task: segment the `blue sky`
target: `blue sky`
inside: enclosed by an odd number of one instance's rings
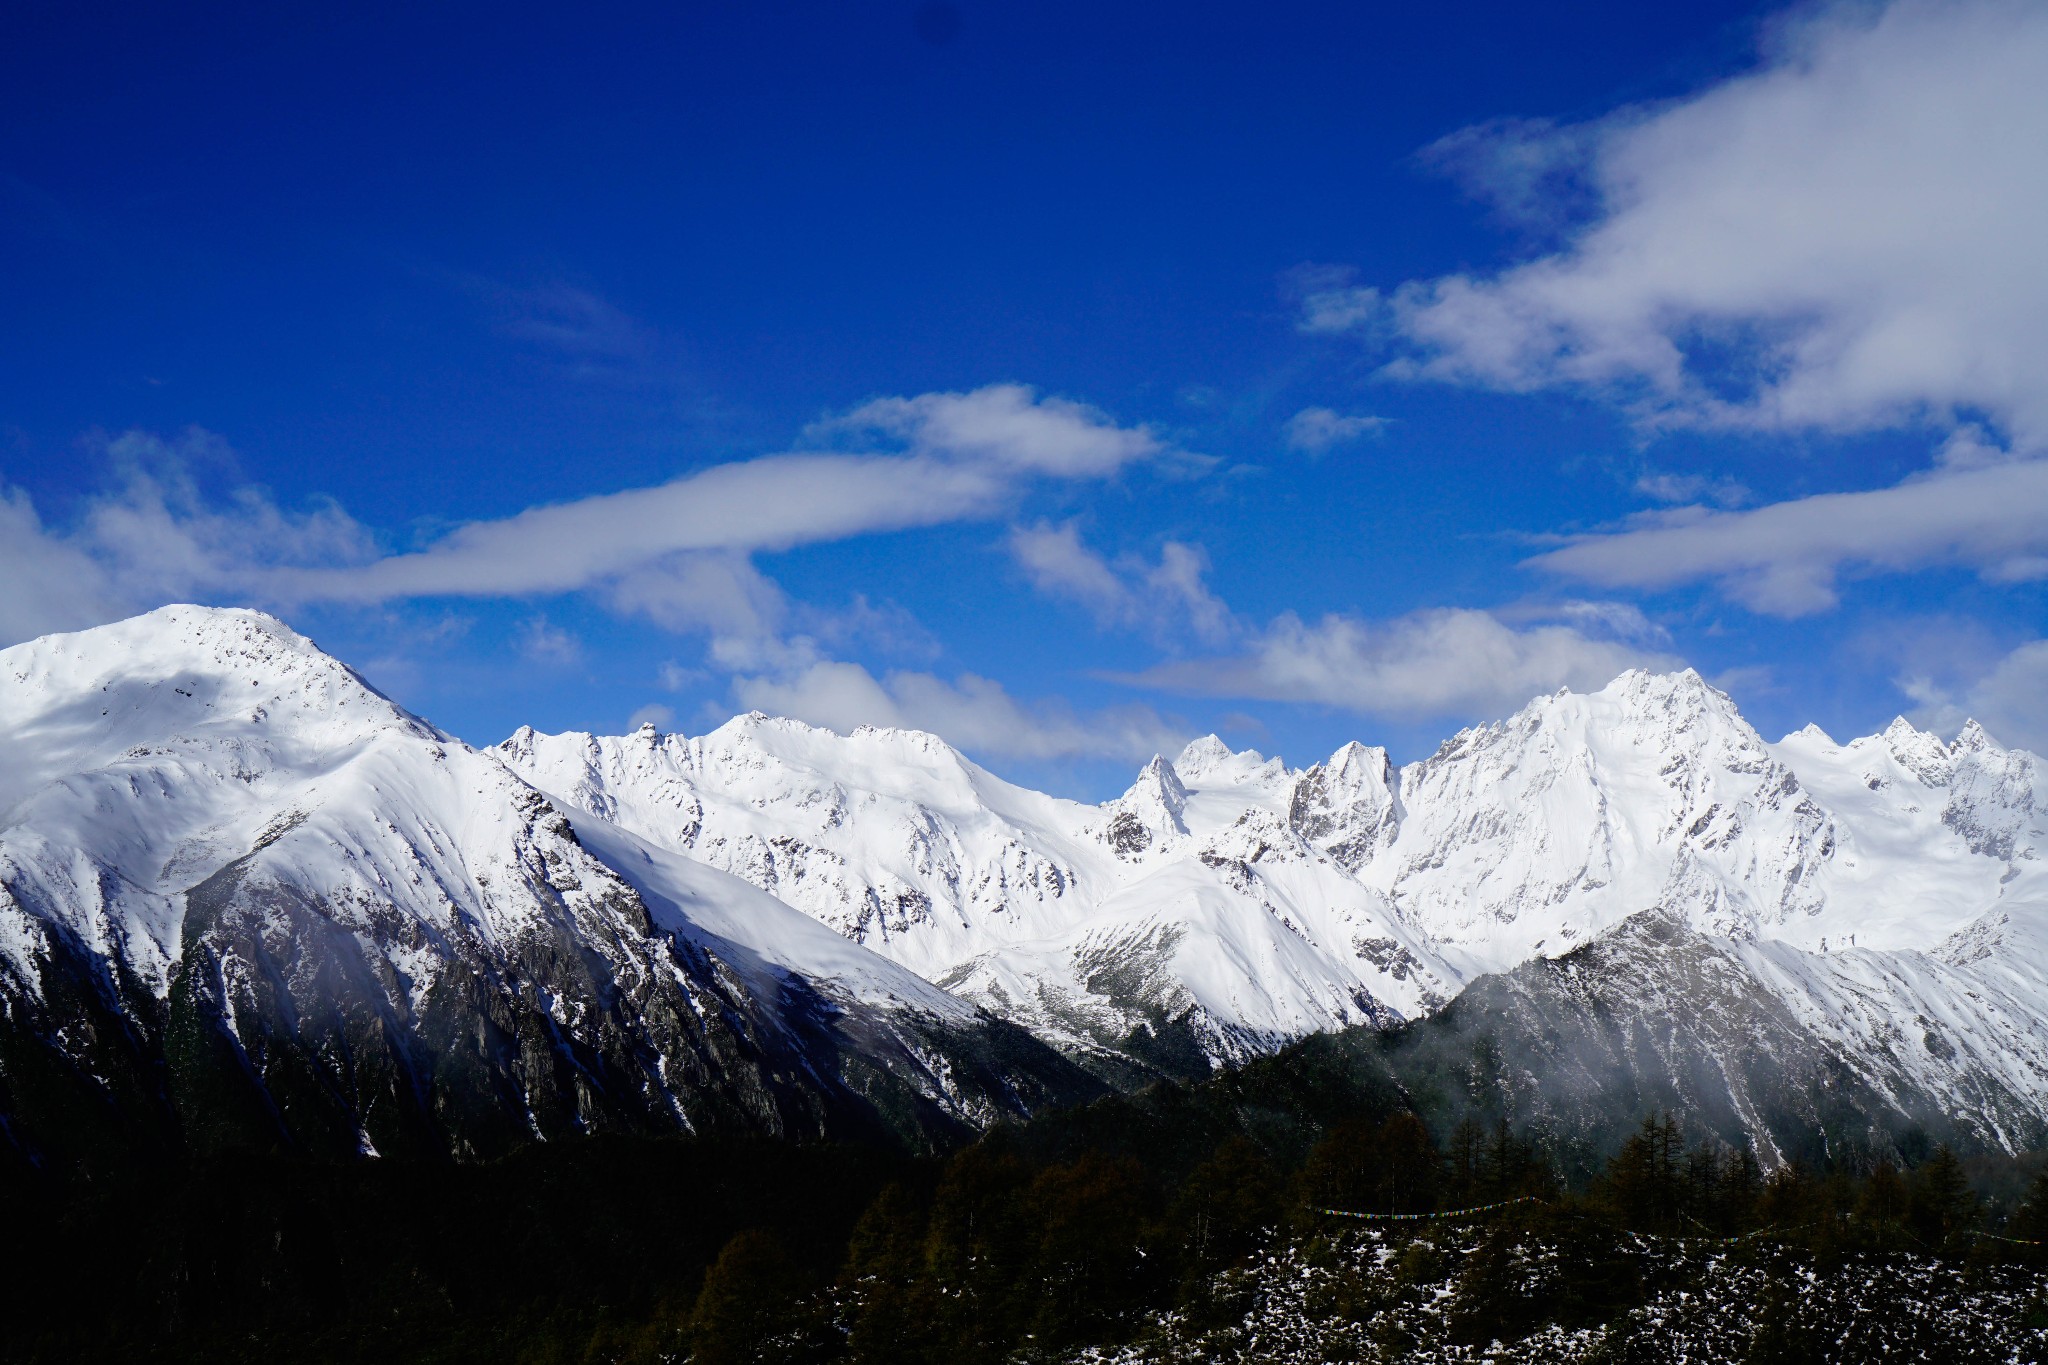
[[[1996,1],[1839,6],[1015,5],[962,2],[630,8],[10,5],[0,36],[0,644],[191,598],[275,609],[418,711],[480,743],[516,727],[702,729],[740,708],[935,728],[1006,774],[1083,795],[1116,790],[1143,756],[1208,729],[1304,763],[1357,736],[1417,757],[1454,728],[1633,664],[1698,666],[1772,735],[1812,720],[1845,737],[1904,713],[1946,730],[1974,711],[2006,741],[2048,747],[2048,277],[2036,241],[2048,210],[2048,11]]]

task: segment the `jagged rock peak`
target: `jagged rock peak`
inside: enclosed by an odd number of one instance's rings
[[[1732,697],[1711,684],[1694,668],[1688,667],[1676,671],[1661,673],[1639,668],[1626,670],[1606,686],[1591,695],[1620,702],[1632,710],[1701,710],[1705,708],[1737,715]]]
[[[1188,744],[1171,765],[1181,780],[1198,789],[1211,786],[1274,785],[1291,779],[1292,775],[1280,759],[1267,757],[1254,748],[1235,752],[1216,735],[1210,734]]]
[[[1154,801],[1178,819],[1184,811],[1188,792],[1174,766],[1166,762],[1161,756],[1155,755],[1141,771],[1133,785],[1121,799],[1125,801],[1140,800]]]
[[[1952,766],[1951,751],[1937,736],[1919,729],[1902,716],[1895,718],[1877,738],[1900,764],[1929,786],[1943,786],[1950,780]]]
[[[1352,872],[1394,839],[1400,815],[1395,774],[1385,749],[1352,742],[1341,747],[1326,762],[1315,765],[1298,776],[1290,797],[1288,823],[1300,837]]]
[[[2000,751],[2004,748],[1991,736],[1977,720],[1970,718],[1965,720],[1955,739],[1949,747],[1950,752],[1957,755],[1987,751]]]
[[[1387,750],[1379,746],[1368,746],[1358,741],[1350,741],[1342,746],[1321,766],[1334,776],[1342,776],[1348,781],[1363,781],[1369,776],[1385,785],[1391,773],[1391,765]]]
[[[1109,816],[1101,835],[1121,857],[1131,858],[1189,833],[1184,816],[1189,793],[1173,766],[1156,754],[1139,774],[1131,788],[1106,806]]]
[[[1174,760],[1172,766],[1183,780],[1195,782],[1237,756],[1220,737],[1212,733],[1189,742]]]

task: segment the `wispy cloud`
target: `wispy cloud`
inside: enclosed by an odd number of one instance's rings
[[[1357,284],[1355,268],[1324,264],[1306,264],[1289,271],[1281,280],[1283,294],[1297,307],[1296,326],[1301,332],[1313,334],[1338,334],[1359,331],[1383,318],[1385,301],[1378,289]]]
[[[1317,332],[1357,326],[1381,315],[1412,349],[1392,373],[1522,390],[1564,384],[1620,397],[1650,423],[1688,422],[1747,429],[1851,431],[1983,413],[2024,450],[2048,445],[2048,275],[2039,268],[2040,223],[2048,219],[2048,105],[2039,92],[2048,61],[2048,8],[2009,0],[1895,0],[1895,4],[1804,7],[1778,28],[1759,68],[1690,97],[1572,128],[1517,121],[1463,133],[1435,153],[1506,211],[1537,218],[1563,205],[1587,211],[1561,248],[1496,274],[1456,274],[1400,286],[1383,303],[1362,287],[1331,277],[1302,297],[1301,327]]]
[[[932,729],[977,752],[1027,758],[1146,754],[1186,737],[1142,705],[1082,714],[1055,701],[1021,702],[988,678],[896,670],[880,676],[830,655],[857,642],[930,653],[930,640],[902,610],[857,596],[840,612],[794,602],[752,562],[754,553],[880,532],[1002,515],[1034,486],[1109,478],[1137,463],[1190,462],[1147,428],[1120,425],[1095,409],[1010,384],[874,401],[807,430],[808,449],[720,465],[656,487],[599,495],[459,527],[418,552],[386,554],[371,533],[332,503],[289,512],[253,486],[209,496],[197,470],[233,471],[220,439],[196,430],[170,442],[138,432],[99,443],[113,479],[67,526],[47,525],[25,493],[0,486],[0,574],[23,589],[0,598],[0,633],[12,639],[97,623],[175,598],[249,601],[288,609],[316,601],[370,606],[425,597],[522,598],[584,592],[609,609],[709,637],[707,663],[730,675],[735,699],[833,724],[893,724]],[[1201,631],[1219,608],[1203,589],[1200,552],[1169,543],[1155,563],[1135,563],[1132,591],[1171,601]],[[631,343],[605,333],[612,321],[585,300],[564,298],[535,340],[603,352]],[[577,638],[536,613],[516,628],[515,645],[526,659],[561,667],[582,657]],[[672,668],[666,683],[694,681]]]
[[[1674,668],[1681,662],[1658,646],[1662,634],[1626,604],[1577,602],[1499,614],[1469,609],[1435,609],[1381,621],[1336,613],[1311,622],[1286,613],[1255,634],[1233,655],[1166,662],[1128,680],[1142,685],[1204,695],[1325,705],[1361,714],[1402,719],[1491,716],[1522,705],[1530,696],[1564,686],[1582,690],[1599,687],[1630,667]]]
[[[1083,713],[1054,700],[1028,704],[1012,696],[997,681],[967,673],[949,681],[926,671],[893,671],[879,677],[857,663],[823,660],[802,669],[777,676],[745,676],[735,679],[732,695],[741,706],[799,718],[844,732],[864,724],[930,731],[965,749],[992,756],[1038,761],[1077,758],[1141,759],[1160,752],[1172,753],[1190,737],[1186,728],[1164,720],[1149,706],[1133,705]]]
[[[582,659],[582,643],[573,633],[552,624],[544,614],[526,619],[519,628],[517,638],[521,655],[530,661],[555,666],[573,665]]]
[[[972,391],[876,401],[812,430],[811,436],[875,449],[792,452],[721,465],[667,483],[530,509],[508,518],[462,526],[424,550],[352,566],[279,575],[278,595],[301,600],[371,601],[437,595],[504,596],[568,592],[615,585],[631,600],[659,601],[661,592],[634,580],[650,572],[685,580],[672,604],[698,593],[707,573],[680,556],[745,554],[999,514],[1031,478],[1097,479],[1168,450],[1147,428],[1121,427],[1093,409],[1007,384]]]
[[[1383,432],[1388,419],[1375,416],[1341,414],[1327,407],[1307,407],[1296,413],[1285,425],[1286,440],[1291,449],[1318,456],[1336,446]]]
[[[1912,719],[1921,725],[1951,734],[1967,719],[1974,718],[2002,743],[2048,755],[2048,717],[2040,702],[2048,693],[2048,640],[2033,640],[2018,646],[1975,675],[1953,682],[1939,680],[1926,673],[1910,673],[1897,678],[1898,687],[1916,703]]]
[[[1536,568],[1607,589],[1657,590],[1709,580],[1729,596],[1758,612],[1790,618],[1812,614],[1835,606],[1840,573],[1904,570],[1940,565],[1968,565],[1991,581],[2012,582],[2048,578],[2048,461],[1972,462],[1877,490],[1822,494],[1738,512],[1687,508],[1623,532],[1588,535],[1527,561]]]
[[[1121,556],[1114,564],[1082,543],[1076,523],[1057,525],[1046,523],[1012,529],[1008,544],[1013,557],[1039,592],[1083,605],[1102,625],[1142,628],[1159,637],[1187,631],[1203,641],[1218,642],[1232,632],[1229,610],[1206,585],[1207,558],[1200,547],[1172,541],[1162,543],[1156,562],[1137,556]]]
[[[1751,499],[1751,491],[1733,477],[1651,470],[1639,472],[1631,485],[1635,492],[1658,502],[1669,504],[1691,504],[1708,502],[1724,507],[1736,507]]]
[[[0,637],[8,642],[55,630],[86,627],[171,600],[223,597],[267,601],[273,574],[301,567],[358,564],[375,555],[374,537],[334,503],[317,501],[297,511],[281,507],[259,486],[234,483],[235,462],[219,437],[194,427],[169,440],[142,432],[88,439],[88,454],[105,462],[110,481],[86,500],[67,526],[45,522],[24,490],[0,488],[0,574],[11,590],[0,596]],[[210,491],[223,475],[230,486],[223,492]]]
[[[648,359],[658,347],[655,331],[600,295],[583,288],[557,282],[526,288],[478,285],[500,308],[505,334],[568,357],[638,362]]]

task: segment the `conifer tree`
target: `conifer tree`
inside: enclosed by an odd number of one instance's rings
[[[1183,1248],[1191,1271],[1198,1272],[1233,1262],[1251,1250],[1264,1231],[1278,1225],[1282,1217],[1280,1177],[1263,1151],[1246,1139],[1234,1136],[1221,1143],[1213,1155],[1189,1174],[1175,1203],[1174,1222],[1182,1230]]]
[[[1943,1249],[1959,1238],[1975,1217],[1979,1202],[1969,1185],[1960,1161],[1946,1144],[1941,1146],[1915,1171],[1908,1203],[1908,1221],[1912,1234],[1930,1249]]]
[[[1402,1112],[1392,1117],[1374,1134],[1381,1170],[1381,1191],[1374,1191],[1383,1211],[1394,1213],[1425,1213],[1435,1208],[1441,1160],[1426,1127],[1414,1113]]]
[[[2044,1168],[2036,1177],[2009,1227],[2009,1235],[2016,1240],[2011,1244],[2016,1258],[2038,1264],[2048,1262],[2048,1168]]]
[[[1639,1231],[1672,1231],[1683,1202],[1682,1161],[1684,1146],[1676,1119],[1659,1113],[1645,1117],[1637,1132],[1629,1138],[1608,1165],[1605,1175],[1606,1196],[1625,1225]]]

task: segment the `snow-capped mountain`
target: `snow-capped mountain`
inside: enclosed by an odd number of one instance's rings
[[[1460,732],[1428,759],[1396,769],[1383,751],[1353,743],[1303,772],[1208,737],[1145,767],[1127,793],[1098,807],[1058,801],[1004,784],[929,735],[868,728],[846,737],[791,721],[746,715],[704,737],[516,734],[497,751],[533,783],[663,846],[751,881],[873,950],[1082,1054],[1107,1050],[1171,1072],[1239,1058],[1310,1031],[1428,1014],[1476,978],[1606,941],[1646,910],[1714,947],[1714,978],[1769,1002],[1823,1070],[1840,1062],[1905,1114],[1951,1105],[1988,1141],[2010,1144],[2048,1112],[2048,871],[2048,795],[2035,757],[1999,747],[1974,724],[1950,745],[1899,720],[1882,735],[1839,746],[1813,729],[1767,744],[1715,688],[1691,673],[1627,673],[1599,693],[1542,696],[1509,720]],[[1683,992],[1632,989],[1657,969],[1636,955],[1596,1004],[1643,1018],[1690,1011]],[[1731,1031],[1700,1047],[1708,1058],[1743,1046]]]
[[[1095,806],[1007,784],[930,734],[866,727],[848,735],[754,713],[702,736],[519,733],[476,751],[402,710],[280,623],[256,613],[181,607],[0,652],[0,1129],[24,1151],[93,1133],[345,1150],[493,1152],[530,1138],[590,1130],[894,1131],[923,1140],[1095,1092],[1076,1062],[1114,1083],[1204,1072],[1312,1033],[1433,1016],[1474,982],[1453,1028],[1514,1032],[1524,1111],[1547,1117],[1665,1100],[1789,1155],[1800,1123],[1954,1132],[2008,1148],[2048,1138],[2048,791],[2039,760],[1970,726],[1951,744],[1904,723],[1843,745],[1810,728],[1770,745],[1699,675],[1629,673],[1595,694],[1555,693],[1403,767],[1356,743],[1303,770],[1208,737],[1146,765],[1126,793]],[[1786,1106],[1786,1088],[1835,1087],[1824,1104]]]
[[[1213,738],[1195,743],[1172,764],[1156,758],[1124,795],[1100,807],[1059,800],[1008,785],[929,734],[864,727],[849,736],[752,713],[698,739],[644,730],[622,738],[518,732],[496,751],[516,772],[568,804],[591,811],[645,839],[744,879],[928,979],[1098,1060],[1125,1055],[1178,1071],[1251,1055],[1305,1033],[1420,1014],[1448,996],[1457,980],[1384,898],[1300,834],[1289,817],[1300,775],[1254,753],[1234,754]]]
[[[181,607],[0,652],[0,1113],[13,1146],[33,1152],[92,1134],[332,1150],[494,1152],[528,1139],[585,1131],[896,1131],[930,1137],[1089,1092],[1088,1082],[1045,1047],[735,878],[561,809],[499,762],[406,713],[279,622],[256,613]]]

